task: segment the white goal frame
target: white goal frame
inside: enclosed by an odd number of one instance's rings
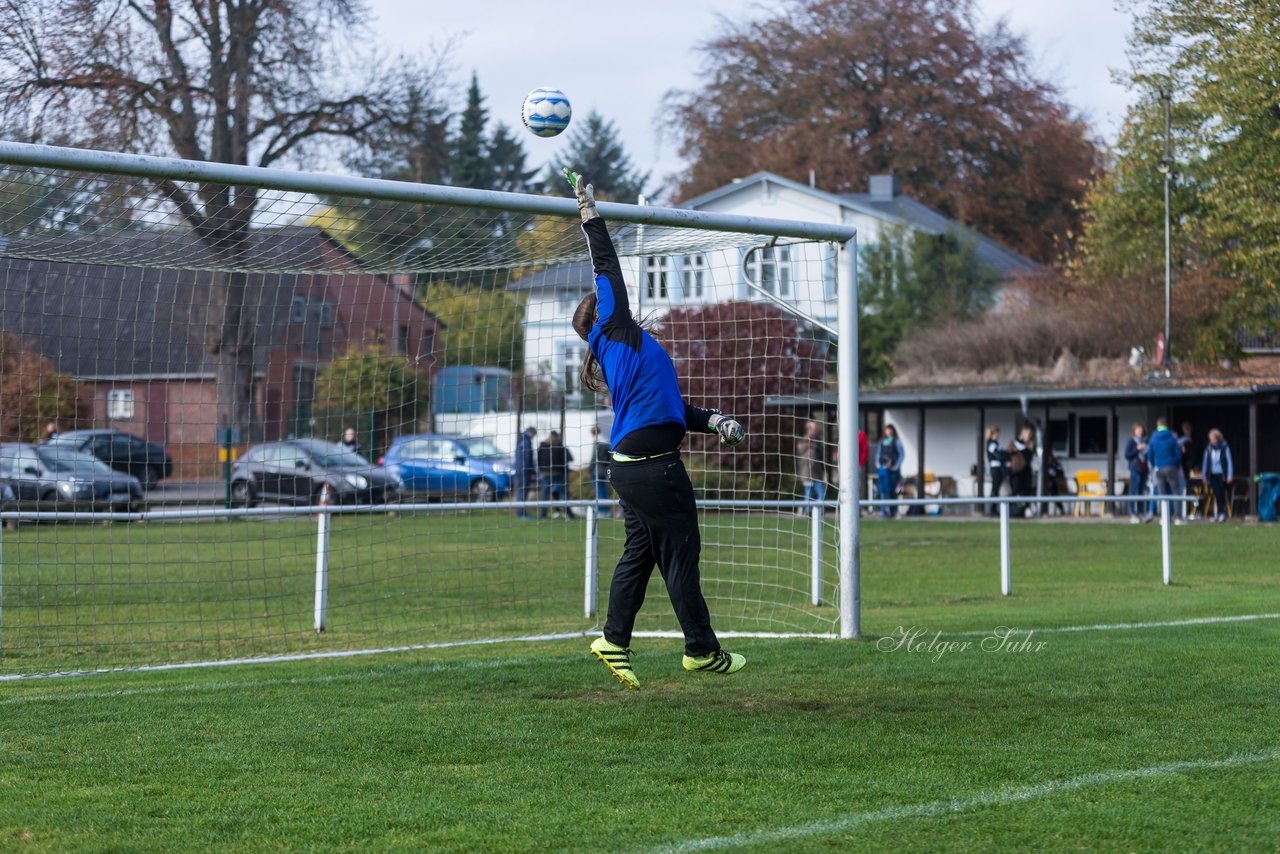
[[[859,495],[861,480],[856,452],[859,418],[858,387],[858,291],[857,230],[850,224],[808,222],[717,213],[686,209],[600,202],[597,209],[610,222],[693,229],[777,238],[781,237],[834,243],[838,251],[837,282],[838,396],[836,410],[839,447],[846,451],[839,455],[838,536],[838,637],[849,639],[861,636]],[[170,158],[0,141],[0,165],[188,182],[217,183],[305,194],[568,217],[577,217],[576,202],[569,199],[267,168],[192,161]],[[773,302],[798,320],[811,324],[814,320],[781,300]],[[3,628],[3,556],[0,551],[0,632]],[[159,516],[169,514],[101,514],[98,518]],[[321,602],[322,566],[317,567],[317,603]],[[328,512],[322,512],[320,538],[324,538]],[[71,518],[83,514],[59,513],[43,515]],[[588,542],[586,558],[589,566],[594,556]],[[791,510],[794,502],[772,502]],[[242,512],[219,510],[206,515]],[[316,508],[299,508],[299,512],[315,512]]]

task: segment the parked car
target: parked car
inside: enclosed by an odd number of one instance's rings
[[[137,478],[113,470],[94,456],[64,446],[0,443],[0,478],[7,482],[15,494],[19,505],[39,504],[45,509],[137,511],[142,508],[143,490]]]
[[[490,501],[506,497],[512,491],[513,461],[488,438],[433,434],[401,436],[395,439],[382,460],[387,469],[398,476],[406,493],[430,499]]]
[[[145,489],[153,489],[161,479],[171,477],[173,470],[173,460],[162,446],[121,431],[112,429],[92,429],[63,432],[45,444],[50,446],[65,447],[91,454],[115,470],[137,477]]]
[[[399,483],[392,473],[371,463],[360,454],[347,450],[337,443],[314,439],[298,439],[262,444],[251,449],[234,464],[231,476],[232,499],[239,506],[252,506],[262,500],[300,504],[378,504],[396,500],[399,495]]]

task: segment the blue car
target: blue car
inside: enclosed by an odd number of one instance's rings
[[[512,491],[513,461],[488,438],[433,434],[401,436],[395,439],[381,463],[401,480],[406,497],[448,500],[492,501],[506,497]]]

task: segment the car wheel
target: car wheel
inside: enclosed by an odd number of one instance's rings
[[[493,484],[482,478],[473,482],[470,489],[470,501],[483,503],[492,502],[495,498]]]
[[[160,479],[160,475],[159,471],[156,467],[148,465],[144,469],[140,478],[143,489],[149,491],[155,488]]]
[[[257,499],[252,484],[248,481],[243,480],[233,481],[231,488],[232,502],[234,506],[252,507],[256,505]]]
[[[316,504],[327,506],[339,504],[337,490],[330,484],[324,482],[317,491],[316,496]]]

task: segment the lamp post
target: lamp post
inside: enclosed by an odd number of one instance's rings
[[[1165,299],[1163,365],[1166,378],[1171,375],[1171,235],[1170,186],[1173,170],[1171,131],[1171,90],[1161,88],[1159,96],[1163,104],[1165,129],[1165,152],[1157,167],[1164,179],[1164,293]]]

